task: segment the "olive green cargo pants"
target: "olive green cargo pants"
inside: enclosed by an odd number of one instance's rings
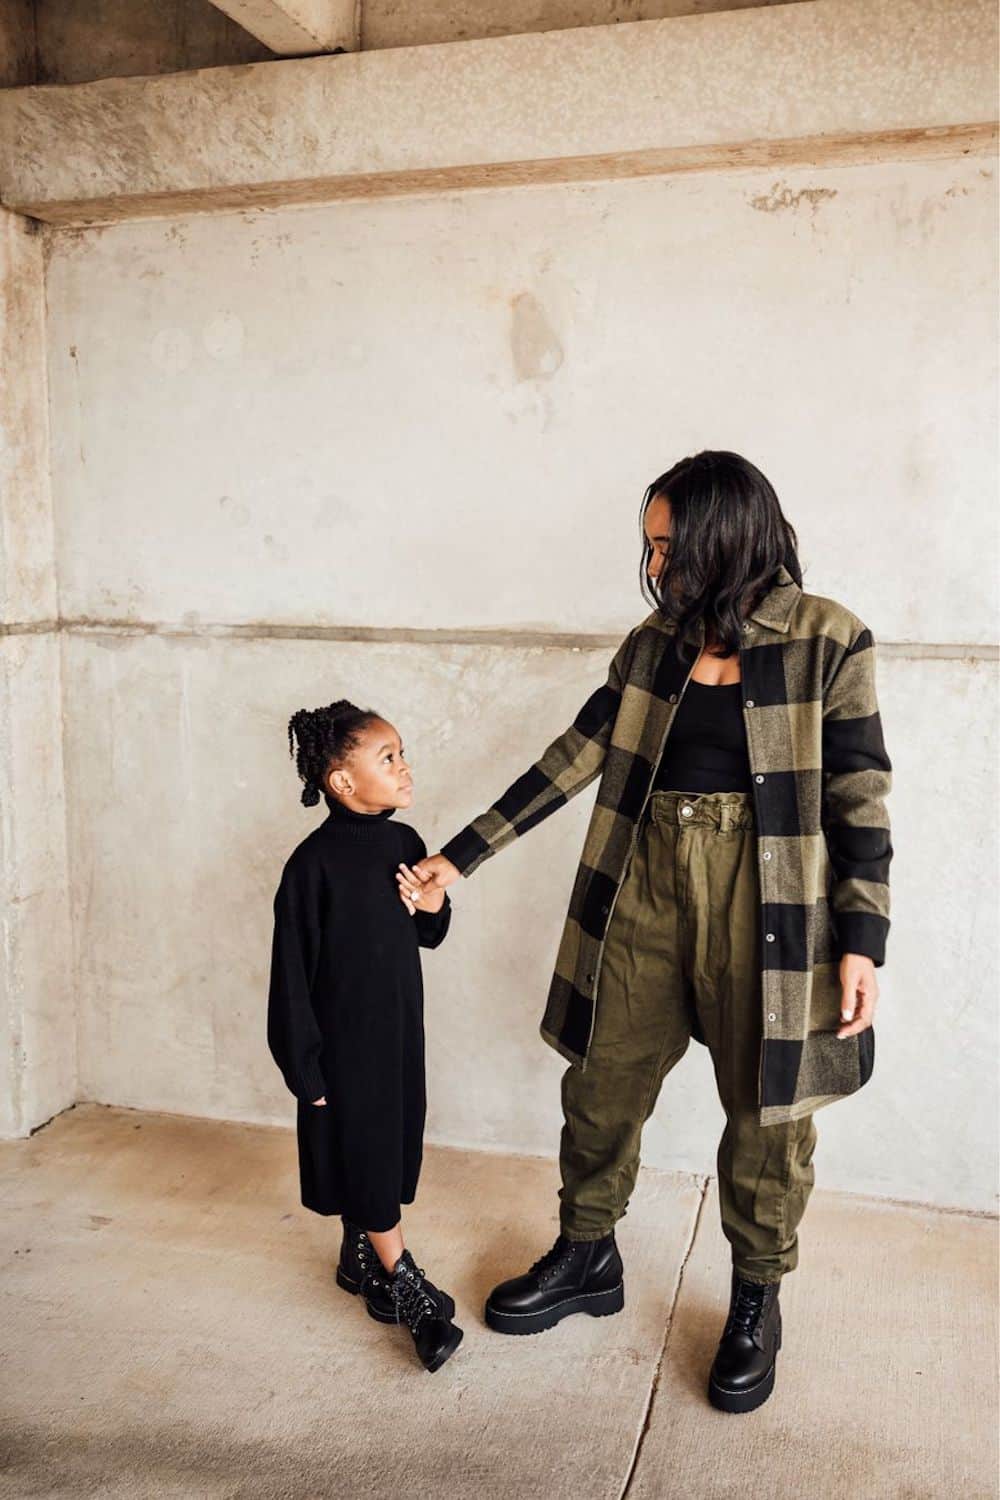
[[[653,792],[609,926],[599,982],[594,1030],[586,1068],[568,1067],[562,1081],[560,1226],[567,1239],[590,1240],[608,1234],[626,1210],[638,1173],[642,1129],[653,1110],[663,1079],[686,1052],[693,1029],[708,1044],[726,1120],[717,1159],[722,1224],[738,1274],[757,1282],[775,1281],[797,1264],[797,1229],[814,1180],[812,1157],[817,1135],[811,1117],[766,1127],[758,1124],[758,1068],[762,1035],[759,890],[752,800],[749,794]]]

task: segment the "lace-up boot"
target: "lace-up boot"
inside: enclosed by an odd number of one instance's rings
[[[565,1317],[578,1312],[600,1317],[616,1313],[624,1307],[623,1266],[612,1232],[597,1241],[570,1241],[560,1234],[555,1243],[525,1274],[502,1283],[490,1293],[485,1309],[486,1324],[498,1332],[517,1335],[537,1333],[554,1326]]]
[[[710,1375],[709,1396],[712,1405],[723,1411],[741,1413],[752,1411],[764,1403],[772,1393],[775,1379],[776,1355],[781,1346],[781,1316],[778,1298],[779,1282],[762,1285],[747,1281],[733,1272],[729,1314]]]
[[[343,1219],[343,1238],[335,1278],[338,1286],[353,1295],[361,1294],[370,1317],[382,1323],[397,1323],[396,1312],[389,1288],[391,1276],[385,1270],[366,1232],[351,1221]]]
[[[406,1325],[411,1333],[416,1351],[426,1370],[434,1373],[455,1351],[463,1339],[463,1330],[453,1323],[445,1307],[445,1296],[427,1281],[424,1270],[416,1265],[409,1251],[405,1249],[393,1270],[389,1285],[397,1320]]]
[[[389,1288],[391,1273],[385,1270],[366,1232],[347,1218],[343,1219],[344,1233],[336,1275],[337,1285],[353,1295],[362,1294],[369,1315],[377,1321],[394,1324],[398,1321]],[[455,1304],[452,1297],[427,1281],[428,1292],[440,1299],[442,1307],[447,1317],[454,1318]]]

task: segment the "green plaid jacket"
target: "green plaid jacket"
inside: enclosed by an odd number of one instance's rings
[[[755,814],[761,906],[762,1044],[759,1073],[760,1120],[765,1125],[800,1117],[857,1090],[872,1075],[874,1032],[838,1041],[841,954],[853,951],[882,965],[889,922],[888,868],[892,852],[884,800],[891,779],[876,698],[873,638],[859,619],[835,601],[803,592],[784,568],[745,625],[740,655]],[[605,934],[635,846],[658,763],[690,671],[675,651],[675,628],[655,611],[629,633],[612,660],[606,684],[591,695],[571,725],[501,797],[441,849],[466,877],[516,837],[521,836],[600,776],[600,783],[569,905],[540,1033],[569,1062],[585,1068],[593,1028]]]

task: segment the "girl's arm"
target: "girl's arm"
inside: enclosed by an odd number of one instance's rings
[[[482,862],[528,831],[588,786],[601,772],[619,706],[634,632],[630,632],[619,648],[610,665],[606,683],[588,698],[567,730],[549,745],[537,762],[517,779],[489,809],[481,814],[442,847],[441,853],[463,876],[470,876]],[[433,863],[425,860],[423,869]]]
[[[834,875],[830,899],[842,954],[867,956],[877,968],[884,963],[889,917],[888,870],[893,851],[884,799],[891,786],[891,763],[886,752],[876,696],[874,642],[870,631],[858,621],[856,631],[824,695],[822,753],[822,821]]]
[[[311,1002],[311,990],[320,951],[322,880],[321,872],[301,863],[290,862],[286,867],[274,899],[274,921],[267,1022],[267,1043],[291,1093],[303,1102],[316,1103],[326,1095],[326,1085],[320,1063],[322,1040]]]
[[[452,910],[450,899],[445,892],[436,890],[431,882],[423,886],[423,904],[419,906],[406,899],[406,892],[414,890],[414,883],[411,878],[415,873],[406,865],[402,865],[397,876],[401,896],[415,922],[418,945],[429,949],[436,948],[443,941],[449,930]],[[414,865],[427,857],[426,846],[421,837],[413,830],[413,849],[409,861]],[[440,905],[426,904],[440,900]]]

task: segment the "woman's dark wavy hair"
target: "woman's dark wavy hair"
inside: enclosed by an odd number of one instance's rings
[[[301,801],[306,807],[318,804],[329,770],[342,763],[357,745],[363,730],[382,717],[373,710],[359,708],[348,700],[339,700],[329,705],[312,710],[301,709],[294,713],[288,723],[289,755],[295,757],[298,774],[303,784]]]
[[[668,558],[655,584],[646,573],[653,552],[644,531],[640,581],[644,596],[665,618],[677,623],[677,651],[692,641],[699,618],[717,643],[717,654],[728,657],[738,650],[745,616],[773,584],[782,563],[800,587],[802,580],[795,531],[783,514],[778,498],[768,479],[751,462],[732,452],[707,450],[680,461],[650,484],[641,503],[640,527],[650,504],[657,497],[667,498],[672,508]]]

